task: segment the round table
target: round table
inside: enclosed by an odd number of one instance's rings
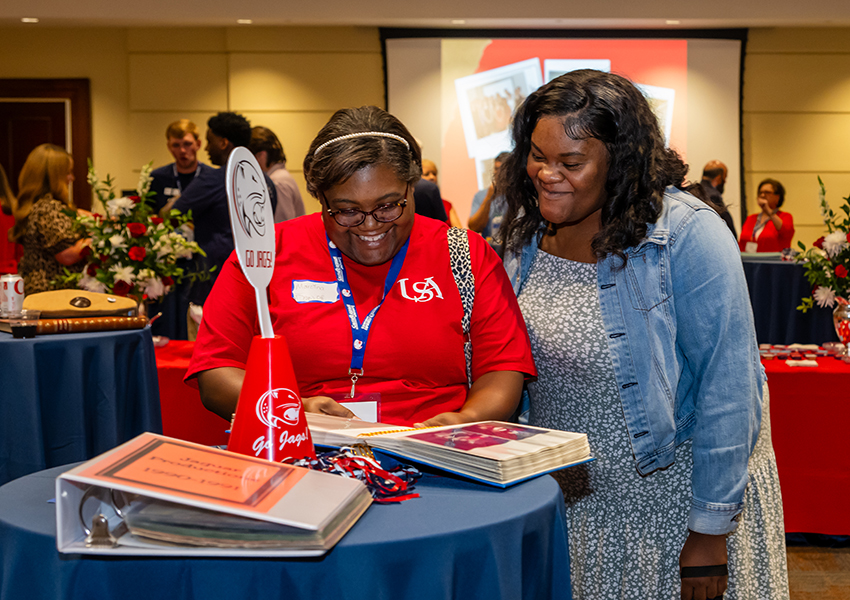
[[[89,459],[126,441],[145,431],[161,433],[162,428],[155,357],[150,328],[137,330],[45,335],[30,339],[14,339],[9,333],[0,333],[0,363],[3,374],[0,390],[0,483],[46,468]]]
[[[31,474],[0,487],[0,600],[143,599],[155,598],[221,600],[324,599],[488,599],[570,599],[569,564],[563,497],[554,479],[545,475],[504,490],[449,477],[427,474],[415,486],[421,497],[393,505],[373,505],[336,546],[322,558],[290,559],[109,558],[60,554],[56,548],[55,530],[54,479],[71,465]]]

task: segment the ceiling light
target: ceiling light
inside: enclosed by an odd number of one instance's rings
[[[678,25],[682,22],[679,20],[666,20],[666,24],[669,25]]]
[[[252,19],[237,19],[237,23],[240,24],[245,25],[249,25],[253,23]]]
[[[454,19],[450,22],[454,25],[463,25],[467,22],[463,19]]]
[[[25,18],[21,18],[21,22],[26,23],[38,23],[39,19],[38,18],[34,18],[24,17]]]

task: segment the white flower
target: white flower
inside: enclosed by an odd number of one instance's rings
[[[137,187],[137,194],[140,198],[144,198],[145,194],[148,192],[152,178],[150,175],[153,163],[152,161],[141,168],[139,181]]]
[[[122,197],[113,199],[106,202],[106,207],[110,217],[130,216],[130,215],[135,204],[131,199]]]
[[[823,308],[826,307],[831,308],[834,306],[836,294],[831,287],[819,287],[814,291],[813,296],[819,307]]]
[[[836,231],[825,236],[823,243],[823,249],[831,259],[842,251],[848,246],[846,235],[840,231]]]
[[[109,242],[113,248],[126,248],[127,246],[126,242],[126,238],[119,234],[115,234],[109,238]]]
[[[106,285],[100,281],[93,277],[91,277],[86,274],[85,273],[79,282],[79,287],[86,290],[93,292],[99,293],[103,293],[107,291]]]
[[[144,292],[148,297],[150,299],[156,299],[163,295],[166,291],[166,288],[159,277],[154,276],[146,279],[142,282],[142,287],[144,288]]]
[[[151,278],[157,277],[153,270],[145,268],[139,271],[137,275],[137,279],[141,281]]]
[[[102,249],[103,248],[105,247],[105,242],[104,240],[100,240],[97,244],[97,247]]]
[[[132,284],[135,278],[132,265],[123,267],[119,265],[115,265],[109,270],[113,275],[113,282],[123,281],[129,284]]]

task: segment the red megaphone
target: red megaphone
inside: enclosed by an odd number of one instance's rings
[[[239,453],[278,462],[288,459],[315,458],[315,451],[306,419],[286,339],[276,334],[273,338],[254,337],[250,347],[245,376],[239,398],[228,444],[228,450]]]

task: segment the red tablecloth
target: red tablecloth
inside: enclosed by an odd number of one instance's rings
[[[783,360],[764,360],[768,379],[773,443],[776,455],[783,498],[786,532],[806,532],[839,535],[850,534],[850,408],[850,365],[832,358],[820,358],[818,367],[788,367]]]
[[[229,436],[225,432],[229,425],[227,421],[208,411],[201,402],[198,390],[183,383],[183,378],[187,370],[194,346],[194,342],[177,340],[171,340],[167,345],[155,349],[160,393],[163,433],[167,436],[207,445],[225,445]]]

